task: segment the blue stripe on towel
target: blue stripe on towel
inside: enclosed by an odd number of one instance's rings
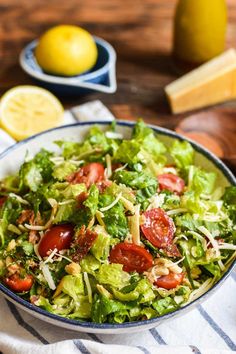
[[[86,347],[83,343],[83,342],[78,339],[74,340],[73,341],[73,342],[77,349],[83,354],[91,354],[91,353]]]
[[[193,350],[191,351],[195,354],[201,354],[200,350],[195,346],[193,345],[189,345],[189,347]]]
[[[137,348],[141,350],[144,354],[151,354],[151,352],[144,347],[142,346],[137,346]]]
[[[49,344],[49,342],[37,331],[31,326],[27,323],[26,323],[18,311],[14,304],[6,300],[8,306],[12,314],[16,320],[18,324],[22,327],[32,335],[44,344]]]
[[[201,305],[197,306],[197,307],[200,313],[203,317],[209,324],[220,337],[224,340],[227,345],[231,350],[236,351],[236,345],[231,339],[222,329],[213,319],[204,309]]]
[[[103,343],[103,341],[96,335],[92,333],[87,333],[88,336],[95,341],[101,343]]]
[[[164,345],[162,344],[166,344],[166,343],[162,337],[160,335],[155,328],[153,328],[149,330],[152,335],[154,338],[158,343],[159,344]]]

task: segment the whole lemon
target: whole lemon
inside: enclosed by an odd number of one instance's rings
[[[200,64],[211,59],[224,51],[227,20],[227,9],[225,0],[179,0],[176,10],[174,25],[174,56],[179,59],[187,62]]]
[[[77,26],[69,25],[60,25],[50,29],[43,34],[39,40],[35,53],[36,58],[39,65],[45,71],[49,73],[66,76],[72,76],[80,74],[92,68],[96,62],[98,54],[96,45],[92,36],[85,30]]]

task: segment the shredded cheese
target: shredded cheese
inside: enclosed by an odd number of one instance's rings
[[[64,162],[64,158],[60,156],[58,156],[50,158],[50,161],[54,163],[56,166],[62,164]]]
[[[98,210],[97,210],[95,214],[95,215],[97,219],[97,220],[101,226],[105,226],[105,224],[103,220],[102,219],[104,216],[104,214]]]
[[[53,279],[49,269],[47,265],[48,264],[45,264],[42,260],[40,263],[40,268],[42,271],[43,275],[49,286],[49,287],[51,290],[55,290],[56,288],[56,286]]]
[[[84,272],[83,275],[84,275],[84,279],[87,290],[89,303],[92,303],[92,291],[88,276],[87,272]]]
[[[225,265],[228,266],[236,257],[236,251],[235,251],[230,258],[226,261]]]
[[[110,131],[106,131],[108,132],[105,132],[105,136],[110,139],[123,139],[123,135],[119,133]]]
[[[193,235],[201,241],[203,248],[204,251],[206,251],[208,246],[206,241],[205,238],[198,233],[194,231],[191,231],[188,233]]]
[[[137,245],[140,245],[140,205],[136,205],[135,207],[134,205],[134,215],[129,217],[129,220],[130,232],[132,236],[133,243]]]
[[[218,243],[213,237],[209,231],[203,226],[201,226],[197,228],[208,238],[212,245],[215,251],[216,255],[216,257],[220,257],[221,256],[219,247]],[[224,271],[225,269],[225,267],[221,260],[219,260],[218,263],[221,270]]]
[[[67,200],[62,202],[58,202],[58,205],[65,205],[70,204],[75,202],[75,200],[73,199],[69,199]]]
[[[154,195],[150,198],[149,199],[150,204],[149,205],[147,209],[148,210],[154,209],[157,208],[162,207],[162,206],[164,203],[165,199],[165,195],[163,194],[156,194]]]
[[[113,202],[109,205],[105,207],[101,208],[100,207],[100,212],[104,212],[110,209],[116,205],[119,201],[122,195],[122,193],[119,193]]]
[[[59,253],[55,252],[55,255],[64,259],[70,262],[71,264],[72,260],[71,259]]]
[[[183,306],[185,306],[189,303],[193,301],[201,296],[211,288],[214,282],[214,280],[213,278],[209,278],[197,289],[193,291],[190,294],[188,301],[183,304]]]
[[[20,196],[14,193],[9,193],[9,196],[12,198],[14,198],[18,200],[21,204],[27,205],[31,204],[26,200],[24,199]]]
[[[56,199],[50,199],[50,203],[52,206],[52,211],[49,219],[45,225],[44,226],[38,225],[30,225],[26,223],[24,225],[26,228],[30,230],[41,231],[48,229],[51,225],[55,215],[58,207],[58,203],[54,200]],[[53,202],[55,201],[56,203]],[[49,202],[49,199],[48,200]]]
[[[176,209],[170,210],[166,212],[168,216],[182,213],[189,211],[187,209],[183,208],[180,208]]]
[[[116,169],[115,168],[115,172],[123,170],[128,166],[128,163],[126,163],[126,164]]]
[[[135,208],[132,202],[131,202],[122,196],[121,197],[120,199],[122,203],[126,210],[130,211],[131,213],[135,213]]]
[[[37,244],[35,244],[34,247],[34,251],[36,255],[41,262],[42,258],[39,253],[38,250],[39,243]]]
[[[163,169],[163,173],[170,173],[176,175],[178,175],[177,170],[173,167],[164,167]]]
[[[108,154],[107,153],[105,157],[106,163],[106,167],[107,165],[105,173],[106,175],[106,179],[109,179],[112,175],[112,171],[111,156]]]
[[[219,249],[231,250],[235,250],[236,252],[236,245],[231,244],[227,243],[220,243],[219,245]]]
[[[95,222],[95,218],[93,216],[91,220],[90,220],[88,225],[87,228],[90,229],[92,228]]]
[[[44,264],[49,263],[47,262],[52,262],[54,255],[56,255],[57,251],[57,248],[55,248],[50,254],[46,260],[45,259]]]

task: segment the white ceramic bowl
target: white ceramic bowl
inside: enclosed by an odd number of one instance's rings
[[[120,324],[99,324],[67,319],[50,313],[24,300],[10,290],[2,284],[0,284],[0,291],[6,298],[17,306],[34,316],[49,323],[62,327],[82,332],[99,333],[113,333],[115,334],[135,332],[154,327],[161,323],[175,316],[182,315],[212,294],[223,282],[231,272],[235,263],[234,262],[219,281],[207,292],[199,298],[182,308],[163,316],[148,320],[132,322]],[[43,147],[52,151],[58,151],[58,147],[52,142],[62,139],[74,141],[81,141],[92,125],[97,124],[104,130],[108,127],[109,123],[105,122],[88,122],[64,126],[49,130],[29,138],[16,144],[8,149],[0,155],[0,179],[17,171],[20,166],[23,162],[27,151],[33,156]],[[196,164],[201,166],[210,171],[216,171],[218,175],[218,185],[224,186],[231,185],[236,185],[236,179],[226,166],[220,160],[207,150],[194,142],[190,141],[196,151],[196,156],[195,160]],[[156,126],[151,126],[158,134],[160,139],[168,145],[175,139],[188,140],[173,132]],[[117,121],[117,131],[123,134],[126,138],[130,136],[134,122],[129,122]]]

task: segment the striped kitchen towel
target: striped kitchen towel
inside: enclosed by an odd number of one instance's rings
[[[139,333],[114,335],[108,334],[86,334],[60,328],[37,319],[20,309],[0,296],[0,352],[4,354],[40,354],[44,353],[51,354],[121,354],[175,354],[228,354],[236,352],[236,303],[235,299],[236,289],[236,272],[234,271],[217,291],[201,305],[181,317],[169,320],[150,330],[145,330]],[[82,121],[92,119],[110,120],[115,119],[100,101],[94,101],[65,112],[65,124],[73,122],[78,119]],[[15,142],[5,132],[0,130],[0,151]]]

